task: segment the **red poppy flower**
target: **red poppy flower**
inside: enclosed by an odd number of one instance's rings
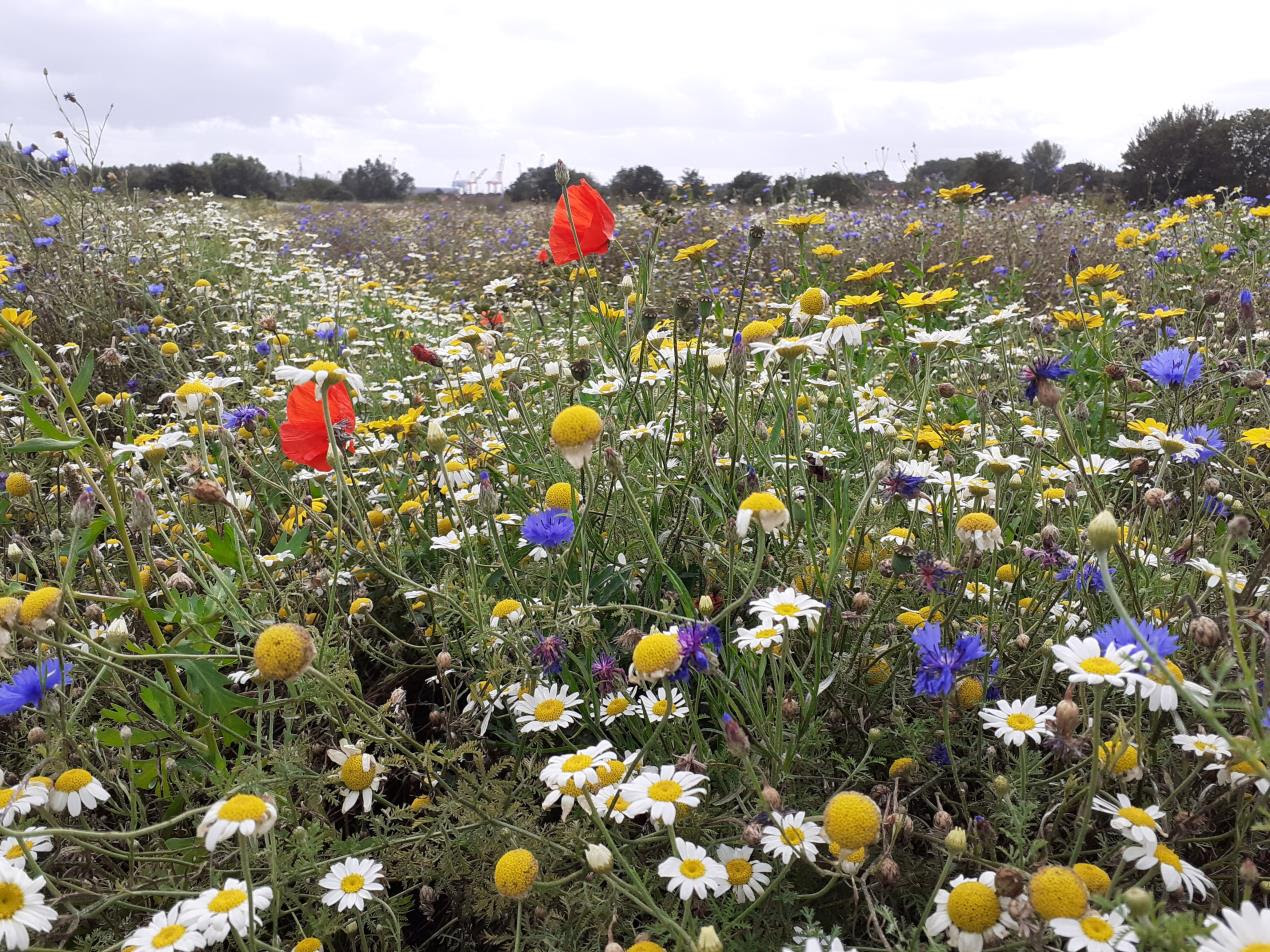
[[[492,313],[486,311],[481,314],[478,324],[487,329],[497,329],[502,327],[505,321],[504,316],[501,311]]]
[[[552,226],[549,233],[549,246],[556,265],[578,260],[578,245],[583,255],[602,254],[607,252],[615,225],[614,214],[598,192],[584,179],[578,185],[568,186],[568,198],[577,234],[576,244],[565,207],[565,198],[563,194],[558,201]]]
[[[541,248],[537,256],[537,259],[540,264],[547,264],[549,260],[549,254],[547,248]]]
[[[293,388],[288,397],[286,419],[279,428],[282,450],[287,457],[295,462],[320,471],[328,471],[332,468],[327,459],[329,443],[320,400],[315,397],[315,383],[310,381]],[[352,402],[345,383],[339,382],[328,388],[327,399],[332,426],[337,435],[351,435],[356,422]]]
[[[416,343],[411,348],[411,354],[418,362],[425,363],[434,366],[441,366],[441,361],[439,356],[425,345],[421,343]]]

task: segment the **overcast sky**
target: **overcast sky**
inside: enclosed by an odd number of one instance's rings
[[[370,155],[393,159],[421,185],[448,185],[457,171],[492,179],[504,153],[506,183],[545,155],[606,178],[620,166],[650,163],[671,176],[690,166],[718,182],[747,167],[772,173],[881,167],[900,178],[915,151],[919,160],[998,148],[1016,157],[1039,137],[1064,145],[1068,157],[1117,166],[1124,146],[1145,120],[1184,103],[1211,102],[1224,112],[1270,104],[1270,73],[1258,40],[1270,33],[1270,1],[1252,0],[1197,5],[1191,0],[916,0],[761,3],[694,0],[576,3],[273,0],[62,0],[7,5],[3,18],[7,49],[0,61],[0,122],[15,139],[51,144],[50,132],[64,126],[40,72],[47,66],[55,92],[73,91],[96,120],[113,104],[100,158],[105,163],[204,160],[217,150],[254,154],[276,169],[334,174]]]

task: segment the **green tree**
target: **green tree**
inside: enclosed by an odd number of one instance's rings
[[[634,167],[622,168],[615,174],[609,184],[609,191],[617,198],[634,198],[640,196],[650,200],[664,199],[669,193],[669,187],[665,178],[659,171],[648,165],[640,165]]]
[[[1270,109],[1257,108],[1240,111],[1229,118],[1230,155],[1236,170],[1236,178],[1231,184],[1239,184],[1246,194],[1261,198],[1270,193]]]
[[[555,202],[561,194],[561,187],[556,180],[554,164],[524,170],[512,183],[505,192],[507,199],[514,202],[527,201],[548,201]],[[575,184],[584,178],[594,187],[598,187],[596,179],[587,173],[570,170],[569,184]]]
[[[861,200],[866,195],[866,188],[861,176],[835,171],[831,171],[810,177],[806,183],[809,190],[818,198],[826,198],[845,206]]]
[[[727,199],[749,204],[761,199],[765,196],[770,187],[770,179],[768,175],[747,170],[740,173],[725,187],[724,194]]]
[[[685,198],[692,201],[699,201],[705,198],[709,189],[705,180],[698,170],[690,168],[683,170],[679,183],[680,194]]]
[[[212,156],[209,169],[210,186],[215,193],[222,196],[277,197],[277,188],[275,177],[258,158],[224,153],[217,153]]]
[[[1053,194],[1066,154],[1062,146],[1047,139],[1036,141],[1023,155],[1021,163],[1024,189],[1030,193]]]
[[[1022,170],[1020,164],[999,151],[984,151],[975,154],[968,169],[967,179],[983,186],[988,192],[1017,191],[1022,177]]]
[[[1212,105],[1196,106],[1185,105],[1176,113],[1172,111],[1153,119],[1138,132],[1123,154],[1124,187],[1128,197],[1137,200],[1162,200],[1211,190],[1219,186],[1236,183],[1239,177],[1231,147],[1231,121],[1222,117]]]
[[[365,160],[360,166],[345,170],[339,184],[359,201],[393,201],[403,199],[412,193],[414,184],[412,176],[397,169],[394,165],[379,158]]]

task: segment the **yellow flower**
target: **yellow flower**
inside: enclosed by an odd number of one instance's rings
[[[1215,195],[1211,193],[1191,195],[1183,200],[1190,209],[1197,209],[1204,205],[1215,202]]]
[[[843,297],[836,302],[837,306],[848,309],[864,309],[879,303],[883,300],[883,294],[879,291],[875,291],[868,294],[862,295],[847,295]]]
[[[866,268],[854,270],[845,277],[845,282],[856,282],[867,281],[892,273],[896,262],[892,261],[873,265]]]
[[[1091,894],[1106,895],[1109,891],[1111,883],[1110,876],[1102,869],[1095,865],[1087,863],[1075,863],[1072,868],[1073,872],[1081,879]]]
[[[822,244],[811,249],[812,253],[818,257],[826,259],[841,256],[844,252],[838,249],[831,244]]]
[[[873,799],[860,792],[848,791],[835,794],[826,806],[824,817],[824,830],[830,840],[849,850],[853,850],[871,845],[878,840],[881,828],[881,810]]]
[[[682,649],[677,636],[655,630],[642,637],[633,650],[632,663],[635,672],[641,679],[653,681],[677,672],[682,660]]]
[[[1037,871],[1031,878],[1029,885],[1029,898],[1033,908],[1042,919],[1047,920],[1058,918],[1080,918],[1088,906],[1088,890],[1080,876],[1070,868],[1059,866],[1047,866]]]
[[[1137,247],[1141,244],[1142,233],[1140,229],[1132,226],[1127,226],[1116,233],[1115,240],[1116,247],[1122,250],[1131,249]]]
[[[555,418],[550,429],[551,438],[567,461],[577,469],[582,468],[598,441],[603,429],[602,419],[595,410],[580,404],[576,404],[562,410]]]
[[[674,261],[678,262],[688,260],[696,261],[703,257],[706,252],[718,244],[718,239],[712,238],[703,242],[685,247],[678,250],[675,256]]]
[[[1099,264],[1084,268],[1076,275],[1076,284],[1081,285],[1087,285],[1093,287],[1100,287],[1123,276],[1126,272],[1118,265]]]
[[[580,498],[572,485],[566,482],[555,482],[545,492],[544,503],[547,509],[571,509],[575,502],[580,504]]]
[[[738,507],[736,526],[738,536],[743,537],[747,534],[750,523],[754,517],[758,518],[761,528],[766,532],[771,533],[779,530],[789,523],[790,515],[784,503],[771,492],[751,492]]]
[[[1068,310],[1061,310],[1053,314],[1054,320],[1060,325],[1061,329],[1066,330],[1082,327],[1090,329],[1095,329],[1103,326],[1104,320],[1101,314],[1092,310],[1081,313]]]
[[[937,191],[940,198],[951,203],[960,205],[969,203],[974,197],[984,192],[985,188],[981,185],[963,184],[950,189],[942,188]]]
[[[50,626],[57,615],[61,606],[62,592],[59,587],[45,586],[28,593],[23,599],[20,609],[18,619],[21,624],[35,628],[45,628]]]
[[[932,309],[955,299],[959,293],[953,288],[945,288],[930,292],[914,291],[902,295],[897,302],[901,307],[908,309]]]
[[[806,233],[812,225],[825,224],[827,217],[825,212],[819,212],[810,214],[789,216],[779,219],[776,224],[787,228],[791,231],[800,236]]]
[[[903,237],[908,237],[916,234],[920,234],[924,229],[924,225],[922,221],[918,219],[911,222],[903,229]]]
[[[32,480],[26,473],[19,471],[11,471],[5,479],[5,491],[10,498],[22,498],[30,495],[34,487]]]
[[[309,632],[298,624],[280,623],[265,628],[258,637],[253,652],[254,661],[262,677],[267,680],[291,681],[307,671],[317,653]]]
[[[1164,434],[1168,432],[1168,424],[1149,417],[1141,421],[1132,421],[1127,424],[1127,429],[1133,432],[1139,433],[1143,435]]]
[[[29,309],[19,312],[15,307],[7,307],[0,310],[0,321],[21,329],[29,328],[33,324],[36,319],[32,311]]]
[[[1263,205],[1250,208],[1249,213],[1252,217],[1263,220],[1270,220],[1270,205]]]
[[[747,345],[754,343],[760,343],[769,341],[778,333],[778,327],[774,322],[763,320],[754,320],[749,322],[741,329],[742,342]]]
[[[1259,427],[1246,430],[1241,434],[1240,442],[1248,443],[1255,448],[1270,448],[1270,428],[1266,427]]]
[[[499,894],[507,898],[522,899],[529,893],[539,873],[539,862],[528,849],[513,849],[504,853],[496,863],[493,875],[495,887]]]

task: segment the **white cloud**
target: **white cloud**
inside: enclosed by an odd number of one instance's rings
[[[448,184],[455,170],[491,172],[506,152],[508,180],[545,154],[606,177],[622,165],[649,162],[671,175],[693,165],[716,181],[747,167],[772,172],[877,166],[877,155],[932,157],[996,148],[1017,156],[1037,137],[1059,140],[1071,159],[1088,158],[1114,167],[1125,144],[1145,120],[1184,103],[1212,102],[1225,111],[1267,104],[1261,57],[1201,33],[1194,4],[1180,0],[1022,4],[1000,0],[903,2],[869,6],[843,1],[761,6],[653,0],[636,5],[593,4],[583,10],[518,2],[442,3],[306,0],[92,0],[76,5],[22,5],[6,12],[6,34],[14,38],[0,67],[1,119],[19,139],[42,141],[61,123],[39,70],[48,66],[56,91],[73,90],[97,117],[116,104],[101,158],[106,162],[206,159],[214,150],[256,154],[274,168],[335,172],[372,154],[394,159],[422,184]],[[1252,1],[1222,5],[1222,17],[1247,37],[1270,29],[1270,5]]]

